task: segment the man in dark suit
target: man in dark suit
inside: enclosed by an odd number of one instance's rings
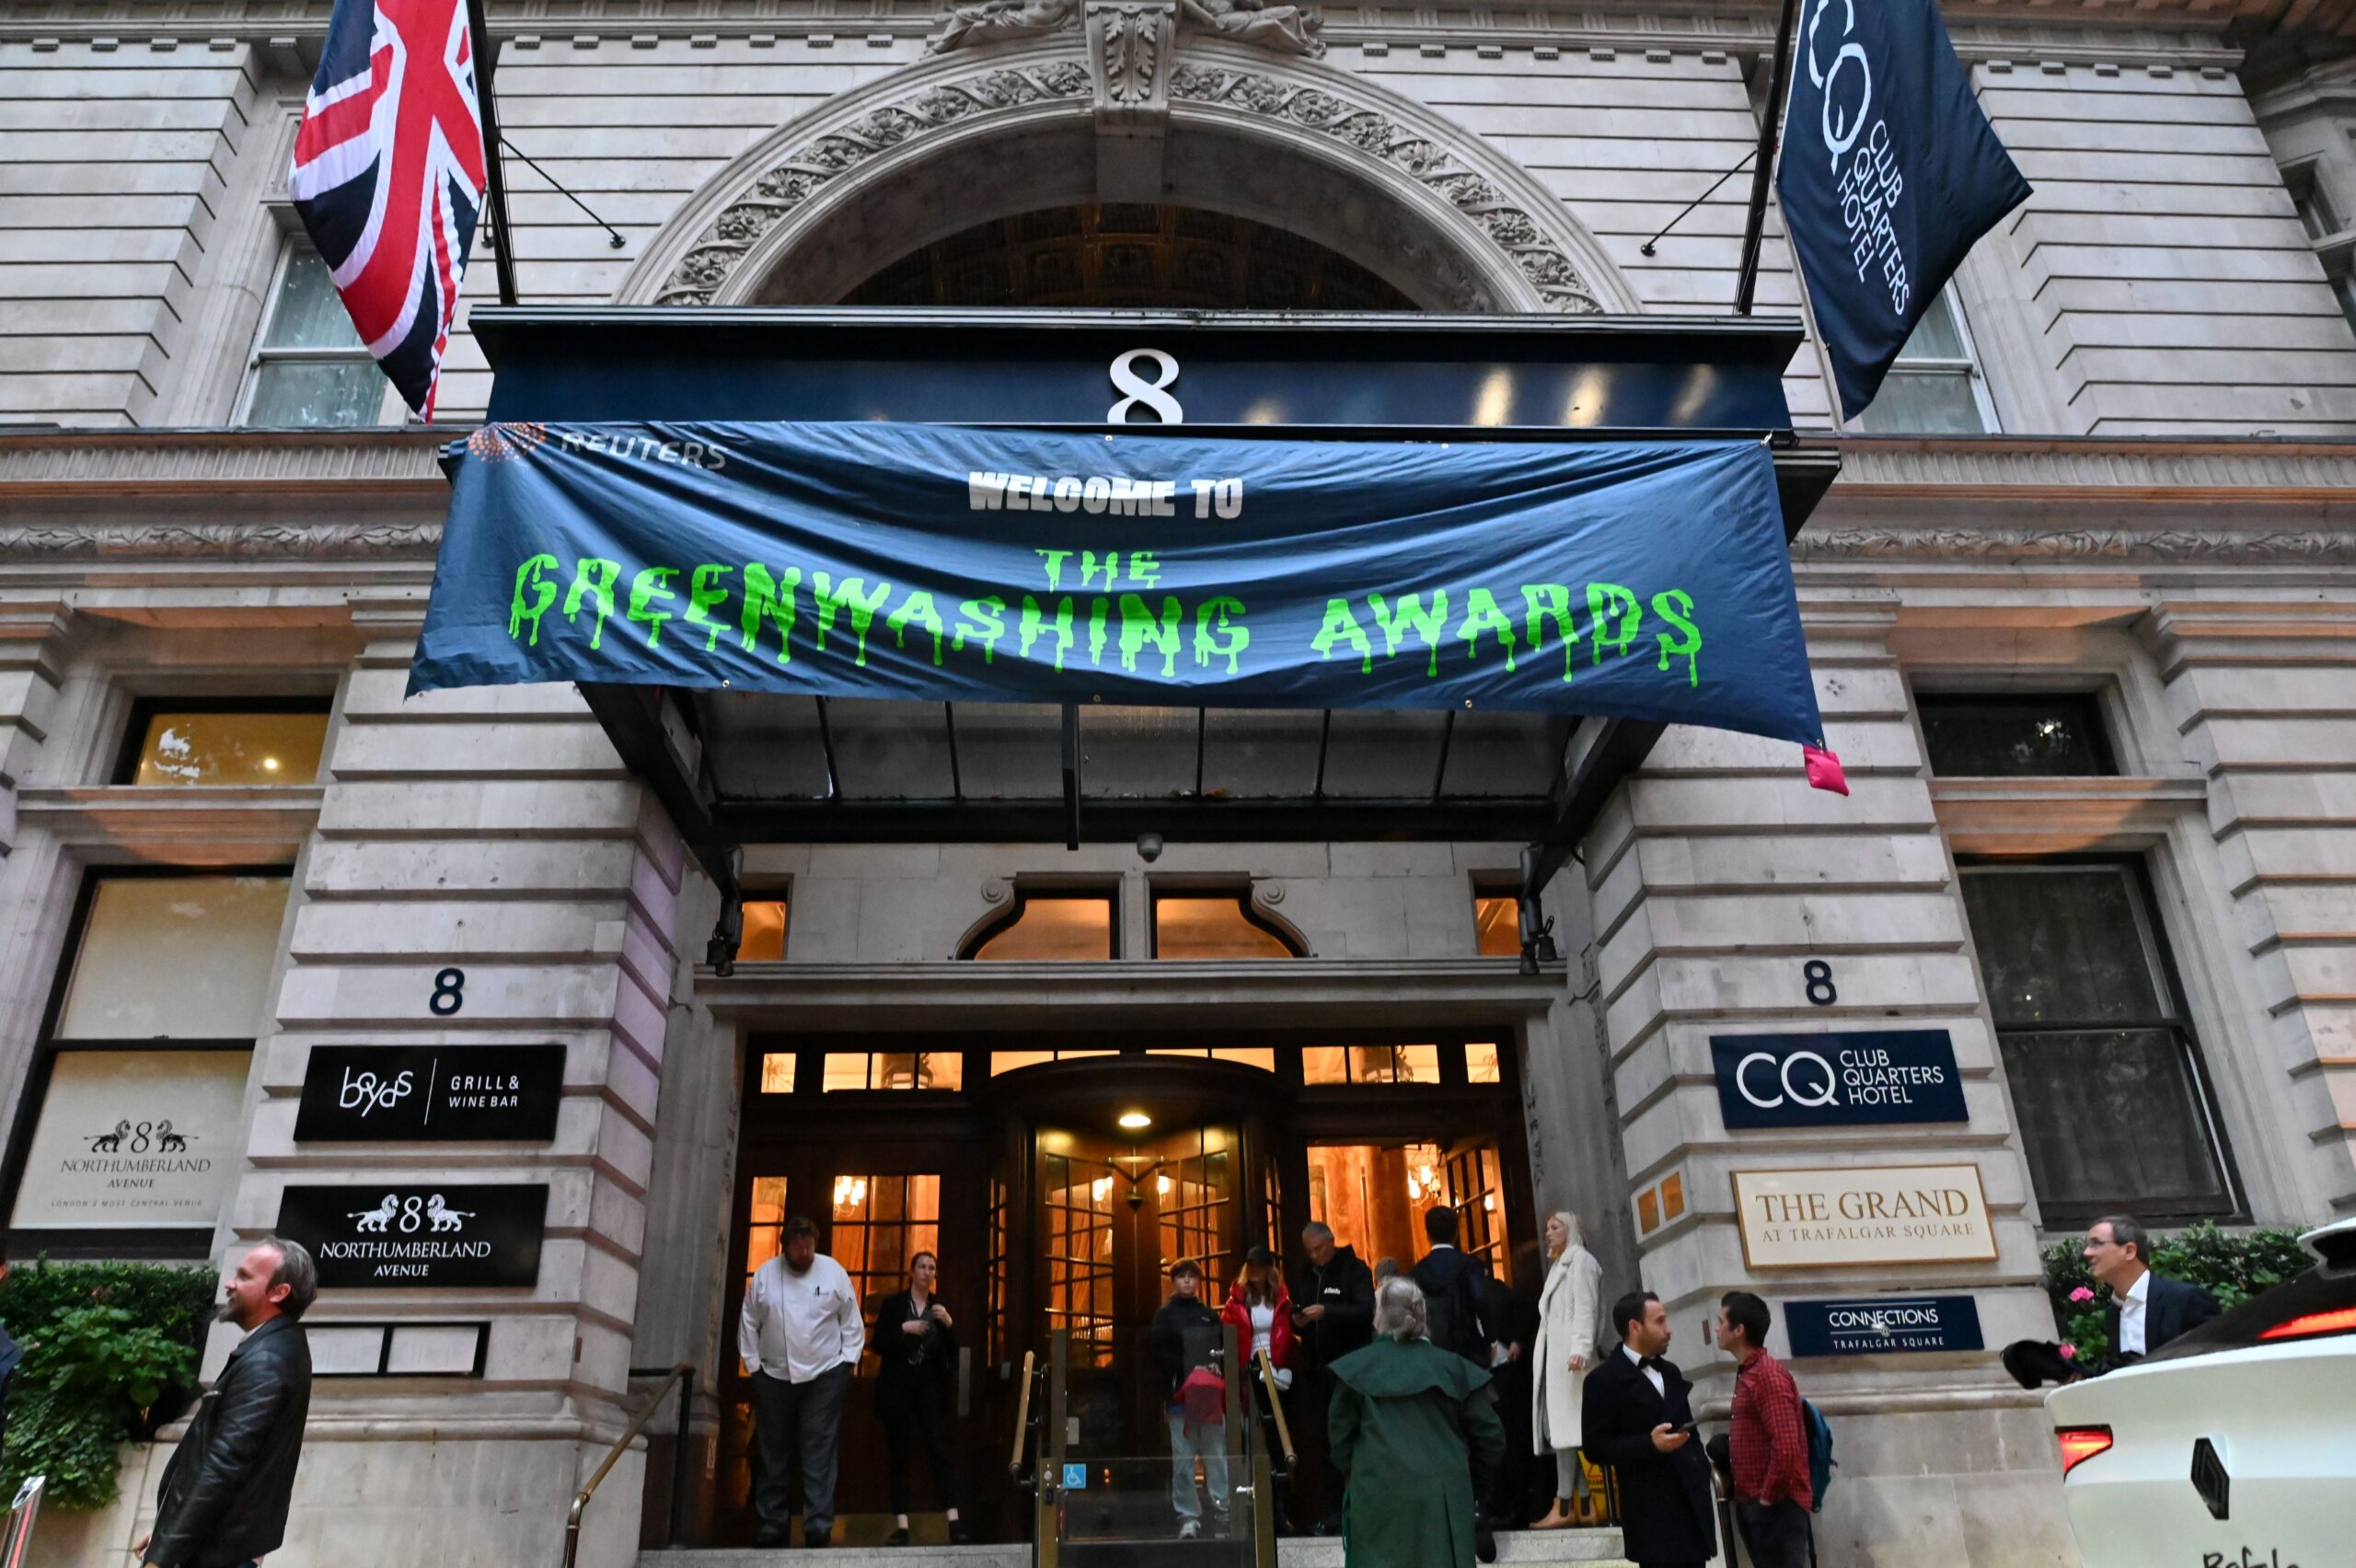
[[[1484,1261],[1457,1248],[1460,1220],[1454,1208],[1442,1205],[1426,1211],[1423,1221],[1430,1249],[1409,1274],[1425,1294],[1432,1343],[1464,1356],[1484,1372],[1492,1371],[1495,1333],[1482,1318],[1490,1275]]]
[[[248,1568],[283,1543],[307,1411],[312,1370],[306,1339],[297,1320],[315,1298],[318,1274],[308,1252],[297,1243],[270,1237],[249,1250],[225,1285],[221,1319],[245,1330],[163,1472],[154,1532],[134,1546],[142,1562],[156,1568]]]
[[[1328,1413],[1335,1385],[1331,1369],[1334,1362],[1370,1343],[1375,1286],[1370,1271],[1349,1246],[1337,1246],[1333,1229],[1322,1222],[1312,1222],[1300,1233],[1304,1260],[1294,1271],[1290,1288],[1296,1333],[1308,1356],[1305,1380],[1296,1381],[1296,1406],[1305,1435],[1320,1458],[1322,1490],[1317,1534],[1339,1534],[1345,1479],[1332,1462],[1327,1437]]]
[[[1590,1458],[1611,1466],[1617,1481],[1624,1552],[1642,1568],[1696,1568],[1717,1554],[1709,1464],[1693,1435],[1689,1382],[1664,1356],[1673,1334],[1659,1297],[1649,1292],[1632,1292],[1614,1302],[1609,1317],[1623,1343],[1586,1375],[1582,1409],[1582,1448]]]
[[[2113,1366],[2130,1365],[2220,1314],[2218,1304],[2208,1292],[2191,1284],[2157,1275],[2150,1269],[2151,1242],[2144,1229],[2131,1216],[2111,1215],[2095,1222],[2088,1230],[2083,1254],[2096,1278],[2110,1288],[2114,1297],[2105,1315]]]

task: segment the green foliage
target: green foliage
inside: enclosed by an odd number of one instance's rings
[[[4,1452],[0,1452],[0,1494],[10,1494],[27,1475],[46,1475],[45,1504],[82,1511],[105,1507],[118,1496],[117,1447],[176,1413],[192,1387],[201,1346],[212,1309],[216,1276],[207,1269],[126,1263],[50,1263],[46,1260],[13,1269],[0,1286],[0,1321],[24,1348],[25,1357],[7,1387],[8,1422]]]
[[[2152,1264],[2156,1274],[2199,1285],[2214,1296],[2222,1310],[2229,1310],[2263,1290],[2308,1269],[2315,1259],[2298,1241],[2298,1232],[2278,1228],[2230,1233],[2207,1221],[2172,1236],[2154,1238]],[[2094,1279],[2083,1257],[2083,1242],[2073,1239],[2046,1249],[2044,1279],[2062,1342],[2074,1348],[2078,1360],[2098,1366],[2112,1351],[2105,1327],[2111,1292]],[[2071,1299],[2078,1290],[2087,1293],[2084,1299]]]

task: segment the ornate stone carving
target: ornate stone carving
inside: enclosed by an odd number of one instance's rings
[[[1291,5],[1269,4],[1265,0],[1177,0],[1184,19],[1212,35],[1284,53],[1317,58],[1324,53],[1325,44],[1319,35],[1322,23],[1322,13],[1314,8]]]
[[[938,29],[928,39],[925,52],[930,56],[964,47],[1045,37],[1066,27],[1077,12],[1077,0],[981,0],[976,4],[950,6]]]
[[[1119,116],[1167,115],[1166,76],[1176,8],[1171,0],[1089,0],[1085,21],[1100,125]]]
[[[1161,195],[1169,112],[1167,84],[1179,0],[1087,0],[1084,25],[1097,130],[1097,190],[1103,202],[1156,202]]]
[[[1288,121],[1344,142],[1396,167],[1440,195],[1498,245],[1534,284],[1550,308],[1574,313],[1600,313],[1602,308],[1592,289],[1566,255],[1544,238],[1535,220],[1487,180],[1457,164],[1449,149],[1378,111],[1355,106],[1323,89],[1286,83],[1266,75],[1189,64],[1173,72],[1170,90],[1174,99],[1231,106]]]
[[[1175,0],[1178,17],[1189,29],[1282,53],[1318,58],[1324,52],[1322,10],[1309,5],[1272,4],[1267,0]],[[929,56],[964,48],[1042,38],[1068,29],[1080,10],[1077,0],[978,0],[972,4],[949,6],[925,48]]]
[[[2125,528],[2061,530],[1985,527],[1907,529],[1879,528],[1803,529],[1791,545],[1794,558],[1804,560],[1910,559],[1967,560],[2044,560],[2104,559],[2200,563],[2218,562],[2330,564],[2356,563],[2356,531],[2239,533],[2227,531],[2139,530]]]
[[[411,523],[281,525],[248,523],[142,525],[40,525],[0,528],[0,559],[408,559],[431,562],[438,550],[443,530],[440,521]]]
[[[1047,100],[1077,98],[1092,92],[1090,72],[1073,61],[993,70],[959,81],[929,87],[872,111],[841,130],[824,133],[799,146],[756,181],[754,193],[729,206],[699,238],[658,294],[658,303],[706,305],[759,236],[827,183],[860,165],[929,131],[978,115]]]
[[[760,237],[832,180],[867,161],[943,125],[1046,100],[1090,96],[1109,129],[1149,128],[1175,99],[1253,112],[1331,137],[1392,167],[1431,189],[1502,250],[1534,286],[1546,308],[1571,313],[1600,313],[1596,291],[1533,216],[1491,182],[1462,166],[1447,147],[1383,113],[1347,101],[1331,91],[1251,72],[1189,64],[1168,68],[1169,46],[1160,41],[1146,64],[1143,32],[1123,44],[1122,82],[1098,78],[1109,55],[1091,45],[1090,64],[1068,62],[1001,68],[921,90],[800,145],[757,180],[753,192],[728,206],[699,238],[655,296],[661,304],[708,305]],[[1483,287],[1453,261],[1425,269],[1449,280],[1455,308],[1495,308]],[[1107,200],[1150,200],[1131,191],[1157,167],[1106,170]],[[1140,24],[1172,0],[1096,0],[1105,22],[1136,9]],[[1125,126],[1110,118],[1115,110],[1131,116]],[[1401,239],[1402,253],[1423,254]],[[1115,88],[1138,101],[1115,100]]]

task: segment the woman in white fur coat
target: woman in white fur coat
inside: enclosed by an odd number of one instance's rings
[[[1544,1245],[1553,1262],[1544,1281],[1540,1305],[1540,1325],[1532,1355],[1535,1454],[1554,1453],[1559,1478],[1551,1512],[1531,1528],[1560,1528],[1574,1523],[1570,1504],[1576,1494],[1584,1378],[1597,1356],[1601,1330],[1600,1264],[1584,1245],[1583,1227],[1576,1214],[1559,1210],[1549,1216],[1544,1227]]]

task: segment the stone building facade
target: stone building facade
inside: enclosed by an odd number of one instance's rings
[[[746,895],[776,908],[784,945],[721,974],[702,960],[720,897],[575,691],[544,686],[403,698],[447,497],[434,451],[480,414],[491,375],[471,334],[453,338],[436,429],[407,426],[329,318],[284,198],[284,168],[327,7],[299,0],[0,0],[0,1101],[11,1108],[9,1258],[75,1251],[222,1259],[278,1225],[289,1188],[546,1184],[537,1271],[529,1286],[330,1292],[312,1324],[340,1370],[317,1398],[287,1563],[549,1562],[572,1494],[665,1366],[698,1367],[690,1514],[720,1534],[743,1439],[725,1370],[768,1142],[822,1136],[808,1081],[860,1035],[954,1042],[975,1080],[989,1052],[1284,1031],[1278,1078],[1314,1101],[1307,1041],[1456,1051],[1427,1080],[1488,1110],[1511,1242],[1556,1207],[1584,1215],[1612,1286],[1657,1289],[1710,1399],[1732,1380],[1697,1331],[1717,1296],[1969,1297],[1988,1346],[2050,1332],[2038,1250],[2117,1206],[2167,1221],[2304,1225],[2356,1209],[2356,218],[2348,4],[1951,5],[1958,48],[2036,196],[1981,244],[1865,427],[1839,432],[1812,342],[1784,377],[1796,427],[1837,445],[1842,476],[1793,546],[1811,660],[1847,798],[1806,790],[1785,745],[1673,729],[1605,806],[1544,902],[1563,959],[1531,974],[1484,940],[1519,842],[1176,844],[760,843],[745,847]],[[1710,315],[1731,299],[1747,179],[1707,190],[1754,141],[1774,13],[1752,5],[1199,9],[1073,0],[958,14],[920,0],[492,0],[522,298],[622,306],[1007,303]],[[1826,1562],[2073,1563],[2043,1412],[1980,1351],[1803,1358],[1799,1377],[1842,1433]],[[315,1049],[562,1044],[554,1135],[471,1146],[297,1136]],[[1985,1197],[1992,1258],[1778,1270],[1752,1257],[1734,1172],[1969,1166]],[[1944,1030],[1961,1070],[1968,1120],[1730,1131],[1713,1071],[1713,1033]],[[42,1173],[145,1086],[201,1140],[133,1231],[77,1218]],[[1075,888],[1107,899],[1099,962],[965,962],[1011,911]],[[282,720],[291,781],[174,774],[173,720]],[[1293,957],[1154,959],[1158,898],[1225,897]],[[583,1560],[625,1564],[669,1493],[635,1454],[598,1499]],[[164,1448],[137,1454],[114,1513],[53,1523],[73,1562],[121,1562]],[[1787,250],[1771,220],[1761,310],[1798,311]],[[762,1109],[769,1059],[805,1075],[784,1120]],[[1368,1147],[1415,1136],[1368,1088]]]

